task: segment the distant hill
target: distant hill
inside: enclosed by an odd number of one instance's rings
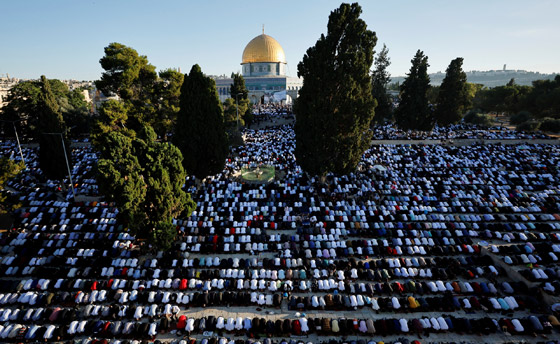
[[[482,84],[487,87],[493,87],[505,85],[513,78],[515,79],[515,83],[519,85],[531,85],[534,80],[554,79],[557,74],[543,74],[538,72],[534,72],[521,70],[492,70],[490,71],[470,71],[466,72],[468,82],[473,83]],[[445,76],[444,71],[430,74],[431,85],[437,86],[441,84]],[[405,77],[403,76],[396,77],[392,77],[391,83],[397,82],[402,83]]]

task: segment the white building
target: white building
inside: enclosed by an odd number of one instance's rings
[[[14,78],[10,78],[8,74],[4,77],[0,77],[0,108],[1,108],[6,105],[6,102],[9,91],[12,87],[20,82],[20,79]]]

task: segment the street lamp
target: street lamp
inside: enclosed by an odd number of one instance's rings
[[[238,105],[239,107],[238,98],[239,95],[243,95],[243,93],[239,93],[235,95],[236,99],[236,107],[237,123],[237,131],[239,131],[239,112]]]
[[[60,135],[61,140],[63,148],[63,151],[66,163],[69,178],[73,195],[74,200],[76,200],[76,196],[70,168],[66,150],[64,140],[63,133],[42,133],[45,135]]]
[[[24,158],[21,147],[19,138],[15,124],[17,122],[23,121],[23,119],[19,119],[21,120],[10,121],[6,120],[0,120],[0,121],[5,122],[11,122],[13,125],[15,135],[19,150],[20,156],[24,164],[24,167],[26,167],[25,159]]]

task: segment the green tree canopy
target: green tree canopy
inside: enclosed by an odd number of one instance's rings
[[[89,134],[92,125],[91,104],[86,101],[84,96],[83,89],[75,89],[68,92],[68,96],[62,99],[67,103],[60,106],[64,120],[69,129],[69,136],[74,136],[78,135]]]
[[[215,85],[214,80],[204,75],[198,65],[194,65],[189,74],[185,74],[184,80],[181,90],[180,109],[178,115],[173,141],[183,154],[184,158],[183,163],[186,171],[200,179],[221,172],[224,166],[228,150],[227,136],[225,132],[223,111]]]
[[[139,55],[137,51],[129,47],[119,43],[111,43],[104,49],[105,55],[100,59],[100,63],[104,71],[100,79],[95,82],[96,86],[100,90],[106,95],[118,95],[129,107],[129,127],[135,130],[140,130],[145,124],[154,125],[157,120],[157,98],[156,85],[158,81],[158,76],[153,65],[150,64],[146,56]]]
[[[223,103],[224,119],[226,126],[231,127],[236,127],[239,118],[239,125],[243,126],[246,124],[250,124],[248,120],[252,120],[252,116],[248,114],[251,112],[250,104],[248,99],[238,99],[237,104],[235,99],[231,98],[227,98]]]
[[[466,86],[467,90],[467,103],[466,107],[469,109],[473,107],[474,103],[476,97],[478,92],[482,90],[485,86],[482,84],[471,83],[467,82]]]
[[[533,82],[531,92],[526,95],[524,101],[524,108],[540,118],[547,117],[553,117],[560,118],[560,75],[557,75],[554,80],[538,80]]]
[[[437,104],[437,101],[440,89],[440,86],[436,86],[430,85],[429,90],[428,88],[427,95],[428,103],[434,106]]]
[[[143,99],[146,92],[142,87],[151,86],[146,83],[156,79],[157,75],[155,71],[155,67],[149,63],[147,57],[139,55],[137,51],[120,43],[111,43],[104,49],[105,55],[99,61],[104,71],[102,74],[101,79],[95,82],[97,88],[107,95],[115,94],[124,100],[138,100]]]
[[[428,59],[422,51],[418,50],[413,59],[411,68],[400,88],[400,101],[395,113],[396,124],[401,128],[407,130],[413,129],[426,131],[432,129],[434,122],[432,111],[428,103],[428,91],[430,87],[430,80],[427,73],[428,63]]]
[[[396,81],[396,82],[389,83],[387,87],[388,90],[397,91],[401,90],[400,89],[400,82]]]
[[[117,94],[121,99],[107,101],[100,107],[98,121],[92,134],[92,138],[100,157],[97,167],[100,189],[108,199],[115,202],[119,210],[119,219],[133,232],[142,238],[149,239],[151,243],[161,248],[168,248],[177,234],[172,219],[182,214],[189,217],[196,205],[182,189],[187,175],[183,166],[183,155],[177,147],[169,143],[157,141],[158,134],[164,139],[176,122],[180,104],[180,91],[183,84],[184,75],[173,69],[166,69],[157,74],[145,56],[141,56],[133,49],[118,43],[111,43],[105,50],[105,55],[100,62],[105,71],[96,85],[106,94]]]
[[[466,73],[462,70],[463,58],[459,57],[453,60],[452,60],[446,71],[446,75],[440,87],[437,99],[436,109],[435,110],[434,115],[438,124],[445,126],[446,125],[458,123],[462,118],[465,108],[468,104],[468,97],[467,78]]]
[[[232,76],[233,82],[230,87],[230,95],[232,99],[235,99],[237,94],[239,94],[238,99],[248,99],[248,90],[245,84],[245,81],[243,76],[239,73],[232,73]]]
[[[106,138],[106,134],[113,132],[119,132],[124,135],[133,138],[137,135],[134,130],[127,128],[128,113],[130,106],[126,103],[112,99],[105,102],[100,106],[97,120],[93,126],[90,137],[97,149],[101,150],[104,146],[104,141]]]
[[[516,114],[511,115],[510,118],[510,124],[517,125],[530,120],[534,118],[533,117],[531,113],[527,111],[521,111]]]
[[[253,119],[252,112],[248,95],[248,90],[245,84],[244,77],[238,73],[232,73],[233,82],[230,87],[230,98],[226,99],[223,104],[224,112],[224,120],[227,126],[232,127],[237,125],[237,121],[239,118],[239,125],[243,125],[248,124],[249,126]]]
[[[107,199],[116,203],[119,210],[119,218],[130,230],[141,238],[149,239],[159,247],[168,248],[176,233],[176,227],[171,225],[172,219],[182,214],[189,217],[196,205],[182,187],[185,181],[186,173],[182,165],[182,155],[178,148],[170,144],[155,141],[156,134],[149,125],[140,130],[137,138],[132,138],[118,131],[111,131],[104,135],[99,155],[97,180],[101,191],[106,195]]]
[[[15,85],[9,90],[7,100],[7,105],[2,108],[0,112],[0,118],[9,121],[18,121],[16,124],[18,132],[23,136],[30,136],[38,139],[43,130],[38,126],[39,119],[38,115],[42,110],[38,107],[42,104],[42,84],[41,80],[27,80]],[[86,101],[80,89],[76,89],[70,92],[67,85],[60,81],[55,79],[50,79],[49,81],[51,92],[66,124],[73,128],[72,133],[82,133],[87,132],[89,125],[89,105]],[[12,128],[8,127],[8,132],[11,133]]]
[[[555,133],[560,133],[560,119],[556,118],[543,118],[539,127],[540,130]]]
[[[128,108],[126,104],[112,99],[102,104],[99,110],[100,116],[100,123],[106,127],[105,132],[119,130],[126,127],[126,125],[128,118]]]
[[[155,89],[156,96],[158,103],[158,110],[156,114],[156,118],[153,125],[154,129],[159,136],[167,140],[167,134],[172,131],[177,119],[177,115],[180,108],[180,91],[184,79],[184,75],[175,69],[170,68],[159,72],[159,80],[156,84]]]
[[[390,60],[388,56],[388,49],[384,43],[383,48],[374,61],[375,68],[372,73],[372,93],[377,102],[377,106],[375,109],[375,118],[377,122],[382,122],[386,120],[391,120],[393,116],[392,102],[387,92],[387,88],[391,80],[391,78],[387,68],[390,64]]]
[[[328,20],[327,35],[322,35],[314,46],[309,48],[298,66],[298,76],[303,78],[303,84],[296,102],[296,147],[295,154],[298,162],[307,173],[324,176],[328,171],[344,174],[354,171],[363,153],[370,145],[371,134],[368,130],[373,116],[376,103],[372,95],[371,77],[369,72],[373,62],[374,49],[377,39],[375,33],[367,29],[366,23],[360,18],[361,8],[358,3],[342,5],[331,13]]]
[[[464,122],[473,124],[478,125],[478,126],[487,128],[493,125],[494,123],[490,115],[481,113],[475,110],[470,110],[463,118]]]
[[[66,161],[72,167],[70,144],[67,138],[65,125],[60,108],[51,89],[50,84],[45,76],[41,76],[40,82],[41,90],[40,99],[37,104],[37,115],[38,119],[37,124],[38,128],[41,132],[39,138],[39,165],[46,177],[50,179],[61,180],[68,176],[68,171]]]
[[[20,171],[24,169],[24,165],[23,162],[17,162],[6,157],[2,157],[0,160],[0,215],[7,213],[13,209],[13,204],[11,204],[7,193],[5,189],[5,186],[8,180],[12,179],[20,173]]]
[[[139,54],[135,49],[119,43],[111,43],[105,49],[105,55],[99,60],[104,71],[100,79],[94,83],[106,95],[116,94],[127,107],[128,120],[127,128],[137,131],[146,125],[150,125],[163,140],[167,140],[167,134],[173,131],[176,122],[179,109],[180,91],[184,76],[177,70],[169,68],[156,73],[154,66],[149,63],[147,57]]]
[[[478,92],[474,101],[476,107],[488,112],[496,112],[500,113],[502,112],[511,114],[531,108],[527,106],[527,99],[530,95],[533,87],[519,85],[509,82],[510,85],[500,86],[492,88],[485,88]]]
[[[16,124],[18,132],[23,136],[31,136],[37,138],[39,137],[37,112],[41,96],[41,90],[37,81],[26,81],[15,85],[9,90],[7,98],[7,103],[1,110],[1,119],[11,121],[21,121],[25,123],[18,122]],[[7,132],[12,133],[12,128],[7,127]]]
[[[524,122],[517,125],[516,128],[517,131],[524,131],[528,132],[535,131],[539,129],[541,124],[539,121],[535,120],[531,120]]]

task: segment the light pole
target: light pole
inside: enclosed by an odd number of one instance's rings
[[[239,107],[238,98],[239,95],[243,95],[243,93],[239,93],[235,95],[236,99],[236,107],[237,123],[237,130],[239,133],[239,112],[238,105]]]
[[[73,182],[70,168],[64,141],[63,133],[42,133],[45,135],[60,135],[61,140],[63,149],[63,153],[64,155],[68,173],[69,179],[71,184],[71,188],[74,200],[75,201],[76,200],[76,196]]]
[[[23,121],[22,119],[14,121],[2,120],[0,121],[7,122],[11,122],[13,125],[15,135],[19,150],[20,156],[24,165],[25,168],[26,166],[25,160],[24,158],[21,147],[19,138],[15,124],[17,122]]]

